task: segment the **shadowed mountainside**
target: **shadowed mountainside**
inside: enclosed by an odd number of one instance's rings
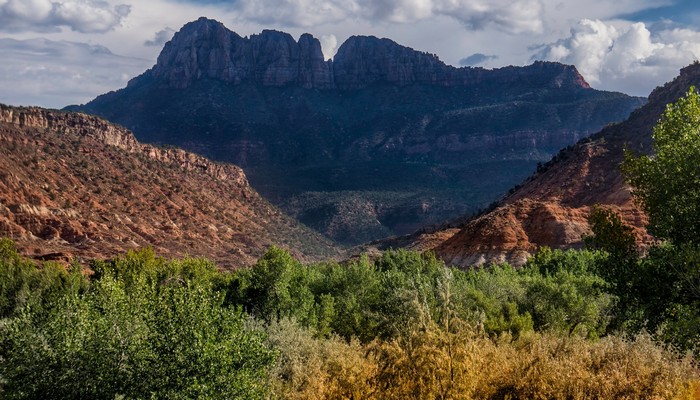
[[[163,256],[206,256],[225,268],[252,264],[272,243],[289,248],[296,255],[309,260],[338,256],[337,250],[322,236],[299,224],[265,201],[250,187],[242,170],[234,165],[213,162],[183,150],[140,144],[129,130],[92,116],[33,108],[17,108],[0,105],[0,235],[13,238],[23,253],[37,258],[67,260],[77,257],[110,257],[133,248],[151,246]]]
[[[69,108],[99,115],[128,127],[144,142],[174,145],[243,167],[253,186],[265,197],[305,224],[348,246],[393,234],[403,234],[483,208],[533,171],[537,163],[548,160],[556,151],[596,131],[611,122],[625,119],[644,99],[591,89],[574,67],[555,63],[538,62],[529,66],[494,69],[452,67],[444,64],[434,55],[404,47],[386,38],[352,36],[340,47],[333,61],[324,61],[319,41],[306,33],[296,41],[287,33],[267,30],[245,39],[217,22],[203,18],[185,25],[164,47],[155,66],[118,91],[102,95],[86,105]]]
[[[591,233],[588,220],[593,205],[600,205],[617,211],[626,223],[634,227],[639,246],[643,247],[653,240],[645,231],[646,217],[633,202],[629,187],[624,181],[619,168],[625,148],[638,153],[650,154],[652,147],[652,130],[667,105],[683,96],[691,86],[700,86],[700,64],[696,63],[682,69],[677,78],[652,92],[646,105],[632,113],[626,121],[607,127],[598,133],[562,150],[521,185],[517,186],[489,212],[452,228],[374,243],[367,248],[383,248],[400,246],[423,250],[430,249],[450,264],[462,266],[476,265],[497,261],[507,261],[520,266],[540,245],[555,248],[577,248],[583,246],[583,238]]]

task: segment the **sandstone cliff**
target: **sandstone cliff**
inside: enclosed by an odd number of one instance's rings
[[[169,256],[207,256],[225,267],[249,265],[271,244],[284,245],[303,258],[318,259],[338,254],[328,242],[284,215],[261,198],[250,186],[243,171],[234,165],[217,163],[179,149],[140,144],[129,130],[92,116],[33,108],[17,108],[0,105],[0,236],[13,238],[27,255],[39,258],[68,260],[77,257],[110,257],[127,250],[151,245],[158,253]]]

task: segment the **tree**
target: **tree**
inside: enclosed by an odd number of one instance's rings
[[[633,188],[633,195],[649,217],[648,231],[659,239],[667,239],[674,243],[700,243],[700,96],[694,87],[691,87],[685,96],[673,104],[669,104],[653,131],[653,155],[636,156],[627,151],[622,166],[624,175]]]
[[[666,243],[651,248],[647,257],[638,264],[639,268],[634,273],[636,280],[632,294],[642,307],[649,328],[665,327],[664,338],[682,349],[694,349],[700,354],[700,330],[697,325],[700,320],[700,94],[692,86],[686,95],[673,104],[669,104],[653,131],[653,144],[654,154],[650,156],[635,156],[627,152],[622,166],[624,175],[633,188],[633,194],[649,218],[648,231],[660,239],[666,239]]]

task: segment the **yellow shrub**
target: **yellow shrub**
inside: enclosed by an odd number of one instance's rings
[[[525,334],[514,340],[507,335],[495,340],[462,325],[449,331],[431,322],[410,328],[405,335],[388,341],[376,341],[364,346],[354,341],[348,343],[341,339],[313,339],[308,332],[292,326],[271,335],[283,353],[276,374],[275,392],[283,399],[296,399],[554,399],[578,400],[583,399],[700,399],[700,374],[690,358],[679,358],[677,354],[655,343],[649,335],[640,335],[632,339],[610,336],[596,341],[553,334]]]

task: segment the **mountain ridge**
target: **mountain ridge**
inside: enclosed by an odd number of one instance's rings
[[[425,84],[446,86],[471,85],[490,79],[505,83],[526,79],[538,79],[540,85],[558,87],[566,85],[591,88],[575,67],[554,62],[537,61],[528,67],[506,67],[488,70],[480,67],[453,67],[442,62],[436,55],[411,49],[386,38],[358,35],[351,36],[341,45],[333,59],[325,60],[319,40],[307,33],[302,34],[297,42],[289,33],[267,29],[258,34],[245,38],[228,29],[220,22],[203,17],[184,25],[164,47],[154,67],[129,82],[128,86],[137,86],[142,79],[152,78],[162,80],[172,87],[184,89],[197,79],[208,78],[238,84],[250,82],[267,86],[284,86],[292,84],[309,89],[334,89],[349,90],[358,89],[380,82],[404,86],[412,84]]]
[[[642,154],[650,154],[652,150],[652,130],[667,105],[678,100],[692,86],[700,86],[700,63],[696,62],[682,69],[676,78],[651,92],[647,104],[632,113],[627,120],[607,127],[574,145],[562,150],[538,171],[516,187],[489,212],[451,228],[432,232],[425,237],[440,237],[437,243],[415,236],[401,239],[407,247],[430,249],[450,264],[464,267],[506,261],[519,266],[541,246],[556,248],[581,248],[584,244],[584,238],[591,233],[588,220],[594,206],[601,206],[619,213],[625,223],[632,227],[639,247],[643,249],[655,241],[646,231],[647,218],[635,202],[619,168],[625,149]],[[386,243],[374,243],[375,248],[383,248],[392,244],[391,240]]]
[[[324,61],[318,40],[305,33],[296,41],[289,34],[268,30],[245,39],[214,20],[202,19],[185,25],[163,49],[156,65],[125,87],[70,110],[92,113],[126,126],[143,142],[174,145],[216,160],[230,162],[243,168],[255,189],[287,213],[344,245],[352,245],[392,235],[406,233],[484,208],[562,148],[626,116],[645,100],[592,89],[572,66],[538,61],[527,67],[506,67],[494,70],[449,67],[433,55],[408,48],[384,38],[353,36],[342,45],[333,61]]]
[[[149,245],[165,256],[205,256],[228,268],[252,264],[272,244],[286,247],[302,259],[317,260],[340,255],[327,240],[298,224],[265,201],[250,186],[243,171],[238,166],[212,162],[203,157],[174,148],[163,148],[139,143],[129,130],[92,116],[45,109],[0,105],[0,176],[0,236],[12,237],[25,254],[39,258],[69,260],[78,257],[111,257],[127,250]]]

